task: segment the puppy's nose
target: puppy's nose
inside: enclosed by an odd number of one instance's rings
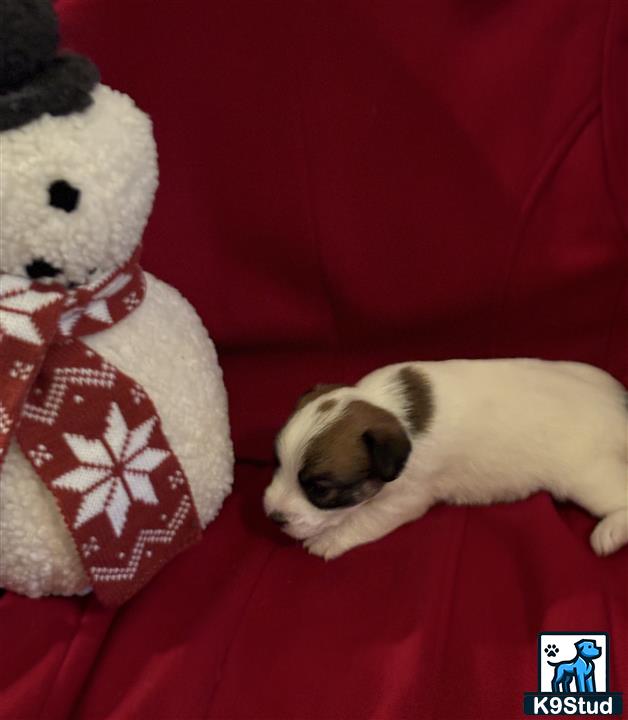
[[[270,520],[281,526],[285,525],[288,521],[285,515],[278,511],[272,511],[268,516]]]
[[[33,261],[28,265],[24,267],[28,275],[32,279],[38,279],[44,277],[54,277],[61,273],[60,269],[54,267],[46,261],[40,258]]]

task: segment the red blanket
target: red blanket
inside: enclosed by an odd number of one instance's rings
[[[272,438],[300,392],[319,381],[350,382],[382,363],[408,359],[521,355],[582,360],[604,367],[628,385],[628,8],[624,0],[481,0],[344,0],[155,3],[148,0],[60,0],[66,43],[98,62],[105,82],[131,94],[154,118],[163,180],[145,240],[145,266],[183,291],[199,311],[219,347],[229,393],[238,464],[234,492],[200,544],[174,559],[139,595],[118,611],[104,610],[94,598],[29,600],[7,593],[0,601],[0,718],[301,720],[522,718],[523,692],[536,690],[536,634],[543,630],[608,631],[611,638],[611,689],[628,691],[628,592],[628,547],[607,559],[596,558],[587,545],[594,519],[543,494],[522,503],[485,508],[439,508],[381,541],[326,564],[289,542],[262,516],[261,493],[271,474]]]

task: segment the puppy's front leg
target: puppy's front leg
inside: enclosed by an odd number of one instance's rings
[[[369,503],[355,510],[340,524],[304,541],[304,547],[312,554],[328,560],[336,558],[354,547],[377,540],[393,531],[402,525],[423,515],[431,507],[432,501],[426,498],[424,502],[414,505],[412,509],[404,510],[375,502]]]

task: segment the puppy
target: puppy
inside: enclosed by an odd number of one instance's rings
[[[415,362],[387,366],[366,376],[356,386],[320,385],[303,397],[276,440],[278,467],[264,497],[265,511],[289,535],[302,541],[312,554],[331,560],[356,546],[379,539],[403,524],[422,516],[434,503],[477,504],[519,500],[541,490],[548,490],[556,499],[573,501],[600,519],[590,538],[593,550],[599,555],[608,555],[628,542],[628,397],[624,388],[607,373],[585,364],[524,359],[499,360],[452,360],[440,362]]]

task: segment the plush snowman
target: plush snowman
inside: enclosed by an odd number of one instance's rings
[[[195,311],[176,290],[141,269],[138,262],[142,233],[150,213],[157,184],[157,155],[149,118],[127,96],[99,83],[97,69],[83,56],[58,53],[57,21],[49,0],[1,0],[0,17],[0,451],[0,586],[30,596],[83,593],[93,589],[105,603],[116,604],[130,597],[169,559],[199,537],[200,531],[215,517],[231,487],[233,463],[225,391],[215,349]]]

